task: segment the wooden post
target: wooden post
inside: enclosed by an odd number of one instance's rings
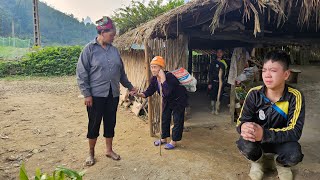
[[[193,49],[189,48],[188,62],[188,70],[191,75],[192,73],[192,50]]]
[[[150,70],[149,62],[151,50],[148,44],[148,40],[146,40],[144,41],[144,45],[145,51],[144,49],[145,55],[145,72],[147,77],[146,79],[147,87],[150,83],[150,75],[151,77]],[[148,117],[150,136],[153,137],[156,135],[153,132],[153,104],[151,98],[152,97],[148,97]]]
[[[310,56],[310,48],[305,47],[303,48],[301,54],[302,52],[301,62],[300,60],[301,65],[308,65],[309,64]]]
[[[33,0],[33,16],[34,20],[33,18],[34,30],[34,46],[41,46],[40,34],[39,19],[39,18],[38,2],[40,1],[37,0]]]
[[[235,106],[235,97],[236,99],[235,92],[235,85],[231,85],[230,98],[230,110],[231,124],[234,124],[234,120]]]
[[[296,63],[299,65],[305,65],[305,62],[307,58],[308,60],[307,56],[306,47],[301,47],[300,50],[300,57],[298,62]]]

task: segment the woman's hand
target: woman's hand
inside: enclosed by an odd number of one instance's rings
[[[143,93],[137,93],[136,96],[144,98],[146,98],[145,94]]]
[[[129,93],[131,96],[135,96],[138,92],[138,90],[135,86]]]
[[[92,96],[87,96],[89,97],[85,97],[85,105],[88,107],[92,107],[93,101],[93,100]]]

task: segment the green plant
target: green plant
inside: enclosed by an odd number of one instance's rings
[[[0,62],[0,77],[4,77],[13,75],[48,76],[57,76],[74,75],[76,71],[76,65],[80,54],[83,47],[77,46],[64,46],[62,47],[46,47],[42,49],[34,49],[33,52],[27,53],[21,60],[17,61],[8,61]]]
[[[27,48],[19,48],[15,47],[3,46],[0,45],[0,59],[7,60],[15,60],[20,58],[26,54],[27,53],[29,49]]]
[[[65,180],[67,177],[67,179],[78,180],[82,180],[83,175],[84,177],[84,172],[77,172],[73,170],[68,169],[63,167],[57,167],[53,173],[53,175],[52,176],[47,174],[48,173],[42,173],[40,169],[36,169],[35,176],[34,180]],[[20,180],[29,180],[24,164],[23,162],[20,168],[20,172],[19,176]]]

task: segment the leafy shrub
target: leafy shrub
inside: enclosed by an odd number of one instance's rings
[[[78,46],[70,46],[68,47],[48,47],[26,54],[22,59],[18,61],[0,62],[0,77],[8,76],[13,75],[26,75],[47,76],[57,76],[70,75],[74,75],[76,71],[76,64],[82,49],[82,47]]]
[[[42,173],[40,169],[37,169],[35,175],[34,179],[37,180],[65,180],[66,178],[74,180],[82,180],[83,176],[84,176],[84,172],[78,172],[62,167],[57,167],[53,173],[53,175],[52,176],[46,173]],[[22,180],[29,180],[24,164],[22,164],[20,168],[19,179]]]

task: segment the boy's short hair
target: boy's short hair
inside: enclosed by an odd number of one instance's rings
[[[273,62],[278,62],[283,66],[284,70],[288,70],[289,68],[290,61],[290,57],[285,51],[279,50],[274,50],[269,52],[268,52],[263,61],[263,65],[264,64],[269,61],[271,60]]]

